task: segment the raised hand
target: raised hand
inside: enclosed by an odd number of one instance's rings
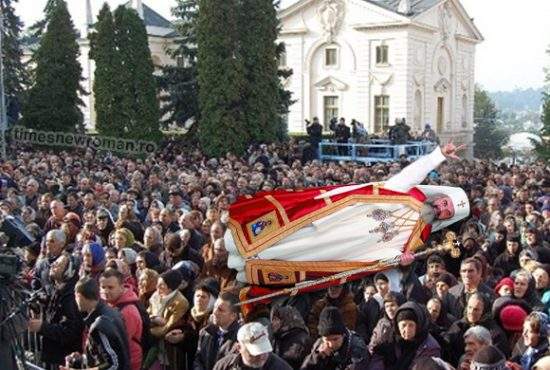
[[[457,146],[456,146],[452,143],[452,139],[446,145],[441,148],[441,151],[444,156],[448,158],[456,159],[456,160],[460,159],[456,153],[461,150],[465,148],[464,144]]]

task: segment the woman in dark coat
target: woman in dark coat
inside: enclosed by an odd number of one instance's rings
[[[384,344],[391,343],[394,336],[394,320],[399,306],[405,302],[404,297],[400,294],[394,294],[393,292],[389,292],[383,297],[384,303],[383,316],[376,325],[372,333],[368,347],[370,353],[372,354],[376,348]]]
[[[441,353],[441,349],[438,343],[429,333],[429,321],[424,307],[415,302],[409,301],[401,306],[397,311],[394,326],[395,333],[392,342],[378,346],[375,350],[369,366],[369,370],[409,370],[413,368],[417,360],[424,357],[440,357]]]
[[[523,369],[531,369],[534,364],[541,358],[550,355],[548,337],[548,325],[550,324],[548,316],[546,314],[539,312],[533,312],[524,320],[523,331],[523,338],[518,341],[513,351],[511,360],[521,365]]]
[[[291,306],[275,306],[271,311],[271,325],[273,333],[273,352],[284,360],[294,369],[299,369],[305,358],[309,353],[313,344],[304,321],[297,309]]]

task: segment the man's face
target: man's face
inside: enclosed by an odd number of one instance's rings
[[[376,293],[376,288],[372,286],[366,286],[364,290],[364,298],[365,302],[371,299]]]
[[[384,308],[387,315],[389,319],[393,320],[395,318],[396,312],[399,307],[396,302],[385,302],[384,304]]]
[[[416,335],[417,326],[415,321],[409,320],[402,320],[398,322],[398,328],[402,338],[407,341],[413,341]]]
[[[435,322],[438,318],[441,312],[441,304],[436,300],[430,300],[427,305],[427,309],[430,316],[431,320]]]
[[[59,255],[62,251],[64,246],[59,242],[51,235],[48,235],[46,239],[46,251],[48,256],[50,257],[54,257]]]
[[[389,292],[389,283],[384,280],[380,279],[375,282],[375,285],[378,292],[382,297],[387,293]]]
[[[83,204],[84,208],[89,209],[93,208],[95,205],[95,198],[92,194],[88,193],[83,198]]]
[[[342,347],[344,339],[344,335],[338,334],[334,334],[336,335],[331,335],[322,337],[322,341],[331,349],[333,353],[337,351]]]
[[[454,216],[454,206],[452,201],[450,197],[441,197],[433,200],[433,206],[436,218],[442,220],[449,219]]]
[[[436,290],[437,294],[440,298],[444,297],[447,293],[449,289],[449,286],[444,282],[441,281],[436,283]]]
[[[508,254],[513,255],[515,255],[519,248],[519,243],[515,241],[507,240],[506,243],[506,247]]]
[[[535,280],[536,285],[536,289],[544,289],[549,286],[548,285],[549,281],[549,276],[547,272],[542,268],[538,267],[540,268],[535,269],[535,270],[532,275]]]
[[[172,221],[172,219],[170,213],[167,209],[163,209],[160,213],[159,215],[159,219],[160,221],[165,227],[169,225]]]
[[[328,288],[328,296],[333,299],[335,299],[339,297],[342,292],[343,288],[341,285],[336,285],[338,286],[332,286]]]
[[[474,338],[471,336],[469,336],[464,339],[465,347],[465,353],[468,358],[471,358],[483,347],[484,343],[478,341]]]
[[[229,302],[218,299],[215,304],[212,316],[213,321],[214,325],[216,325],[222,328],[227,328],[231,323],[237,319],[237,315],[232,311]]]
[[[466,311],[466,317],[469,323],[474,324],[478,323],[480,320],[483,314],[484,306],[484,302],[476,297],[471,297],[468,301]]]
[[[244,343],[239,343],[239,352],[241,356],[243,362],[247,367],[260,369],[264,366],[267,361],[269,357],[270,352],[269,352],[254,356],[248,351]]]
[[[526,277],[522,276],[518,276],[515,278],[514,285],[514,296],[517,298],[523,298],[528,288],[528,280]]]
[[[198,309],[202,312],[206,311],[208,304],[210,300],[210,294],[201,289],[197,289],[194,294],[193,300],[194,306],[198,307]]]
[[[78,308],[80,312],[88,312],[91,302],[82,295],[81,293],[75,292],[75,300]]]
[[[466,263],[461,266],[460,271],[462,282],[466,285],[470,287],[477,287],[480,281],[481,277],[481,272],[477,270],[475,265],[472,263]]]
[[[111,277],[107,278],[100,278],[100,290],[101,298],[110,303],[116,302],[124,292],[124,287],[120,283],[116,277]]]
[[[439,263],[435,262],[436,263],[430,263],[428,266],[428,275],[431,277],[438,278],[440,275],[444,270],[443,266]]]

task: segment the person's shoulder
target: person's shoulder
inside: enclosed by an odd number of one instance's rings
[[[271,352],[268,359],[267,363],[265,364],[265,368],[269,369],[278,370],[291,370],[292,368],[286,361],[276,354],[272,352]]]

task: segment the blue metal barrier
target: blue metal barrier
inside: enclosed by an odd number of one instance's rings
[[[427,141],[410,141],[406,144],[394,145],[388,140],[373,140],[367,144],[357,144],[355,143],[341,144],[333,142],[324,141],[319,144],[320,160],[325,161],[354,161],[363,162],[367,164],[378,162],[388,162],[397,161],[402,154],[405,154],[409,160],[413,160],[419,157],[430,153],[437,145],[436,143]]]

